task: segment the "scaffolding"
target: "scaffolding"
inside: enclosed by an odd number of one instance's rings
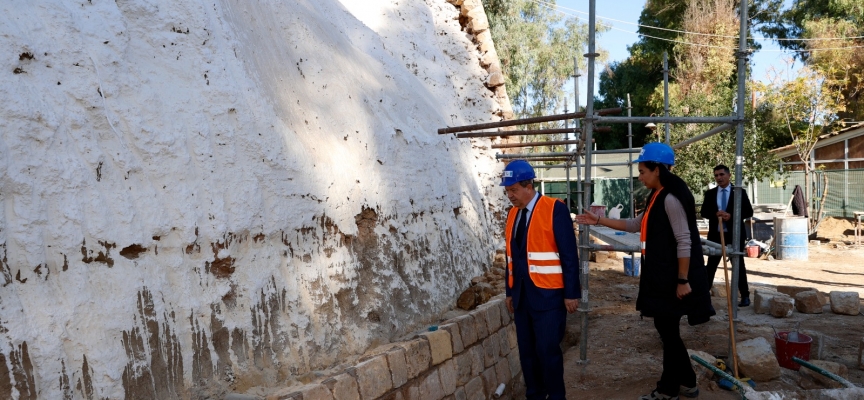
[[[533,161],[563,161],[562,165],[536,166],[536,168],[566,168],[568,197],[570,190],[570,169],[575,165],[577,173],[577,212],[583,213],[584,204],[590,204],[592,196],[592,167],[601,165],[593,162],[593,155],[604,153],[630,153],[630,175],[631,217],[635,215],[633,210],[632,159],[632,123],[663,123],[665,127],[665,142],[674,148],[678,149],[726,130],[736,127],[735,172],[734,196],[741,199],[742,182],[746,68],[749,52],[746,47],[748,12],[748,0],[742,0],[739,5],[739,37],[738,50],[735,54],[737,61],[737,97],[735,114],[730,116],[700,117],[677,117],[669,115],[668,72],[667,54],[663,60],[664,92],[664,116],[632,116],[629,93],[627,97],[627,117],[609,116],[623,112],[621,108],[594,110],[594,83],[596,51],[596,0],[589,0],[589,33],[587,54],[587,100],[584,112],[567,113],[555,115],[439,129],[438,134],[457,133],[457,138],[500,137],[561,133],[577,135],[577,139],[560,141],[494,145],[493,148],[537,147],[557,144],[569,146],[565,152],[495,154],[498,160],[522,159]],[[580,279],[582,284],[582,295],[579,308],[582,332],[580,340],[580,361],[587,364],[588,314],[591,310],[589,298],[589,256],[592,251],[611,250],[633,253],[639,251],[638,247],[624,240],[609,240],[607,245],[590,244],[592,229],[605,238],[612,235],[603,234],[602,229],[585,225],[579,225],[579,238]],[[597,127],[602,123],[628,123],[628,148],[615,150],[593,150],[593,133],[609,131],[609,127]],[[738,287],[740,257],[744,255],[740,248],[742,220],[738,217],[732,221],[733,238],[728,255],[732,261],[731,299],[737,299]],[[674,145],[670,143],[670,124],[720,124],[710,130]],[[568,121],[574,119],[574,128],[557,129],[464,133],[464,132],[556,121]],[[702,239],[703,249],[706,255],[720,254],[720,245]],[[575,111],[579,109],[578,67],[574,58],[574,71],[576,99]],[[735,201],[732,215],[741,215],[741,202]],[[737,302],[733,302],[731,320],[736,321],[738,312]],[[584,182],[581,176],[584,158]],[[623,163],[609,163],[604,165],[619,165]],[[729,354],[733,344],[730,337]]]

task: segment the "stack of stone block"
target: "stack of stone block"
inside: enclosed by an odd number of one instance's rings
[[[857,292],[848,292],[834,291],[830,292],[827,299],[825,295],[814,288],[808,287],[784,286],[778,286],[776,290],[759,288],[754,291],[754,313],[761,314],[769,314],[775,317],[782,318],[790,317],[794,311],[807,314],[818,314],[823,312],[824,306],[830,303],[830,308],[833,313],[844,315],[859,315],[860,309],[859,296]]]
[[[502,295],[469,313],[445,322],[437,330],[425,332],[410,340],[385,346],[343,372],[319,382],[295,388],[291,388],[267,397],[268,400],[363,400],[374,399],[397,400],[451,400],[490,399],[500,385],[505,384],[502,399],[511,399],[513,393],[525,393],[516,341],[515,327],[503,301]]]

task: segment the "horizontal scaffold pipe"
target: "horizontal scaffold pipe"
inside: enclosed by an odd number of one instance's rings
[[[496,153],[496,159],[528,159],[546,157],[574,157],[578,154],[572,151],[570,152],[559,152],[537,153],[522,153],[508,154]]]
[[[594,150],[593,149],[592,154],[620,154],[635,153],[639,153],[642,151],[639,149],[615,149],[613,150]]]
[[[444,134],[471,131],[485,129],[497,128],[538,123],[583,118],[586,116],[585,112],[579,112],[575,113],[570,113],[520,119],[508,120],[496,122],[480,124],[443,128],[438,129],[438,134]],[[598,109],[597,114],[601,115],[618,114],[622,112],[622,108]]]
[[[673,149],[677,149],[681,148],[698,141],[704,139],[713,135],[735,127],[735,125],[731,124],[722,124],[704,133],[699,135],[676,144],[673,147]]]
[[[703,124],[701,123],[714,124],[719,123],[726,124],[738,122],[734,117],[665,117],[661,116],[649,117],[607,117],[601,116],[593,118],[595,123],[673,123],[696,124]]]
[[[591,164],[591,167],[598,167],[621,166],[625,166],[631,164],[628,162],[616,162],[614,163],[599,163]],[[575,164],[570,166],[562,164],[563,165],[534,166],[535,169],[544,169],[567,168],[576,168]],[[544,161],[557,161],[560,159],[550,159],[548,160],[541,160]],[[587,166],[583,163],[580,167],[584,169]],[[540,160],[532,159],[529,161],[542,161]],[[567,160],[561,159],[559,161],[565,161]]]
[[[495,137],[523,136],[534,135],[554,134],[571,133],[575,133],[575,128],[556,128],[554,129],[519,130],[507,131],[484,132],[466,133],[460,133],[455,136],[458,138],[472,138]]]
[[[580,140],[562,140],[558,141],[534,142],[499,144],[492,145],[491,148],[495,149],[506,148],[538,147],[547,146],[577,144],[581,142]]]

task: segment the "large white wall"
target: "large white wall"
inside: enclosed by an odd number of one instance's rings
[[[443,0],[211,0],[46,0],[2,2],[0,11],[0,202],[0,399],[193,398],[290,383],[432,322],[488,263],[499,242],[501,192],[495,185],[500,168],[491,151],[435,132],[439,127],[493,121],[500,108],[487,88],[475,45],[459,26],[457,9]]]

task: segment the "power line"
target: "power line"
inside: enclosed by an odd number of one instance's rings
[[[645,28],[672,32],[696,35],[738,39],[738,36],[693,32],[653,26],[636,23],[600,16],[596,16],[605,20],[613,21]],[[756,37],[749,37],[749,39],[758,40],[794,41],[809,41],[832,40],[864,39],[864,36],[851,36],[847,37],[817,38],[778,38]],[[554,7],[582,14],[589,14],[586,12],[558,5],[554,3],[550,3],[542,0],[529,0],[550,7]],[[573,16],[580,18],[575,15],[564,13]]]

